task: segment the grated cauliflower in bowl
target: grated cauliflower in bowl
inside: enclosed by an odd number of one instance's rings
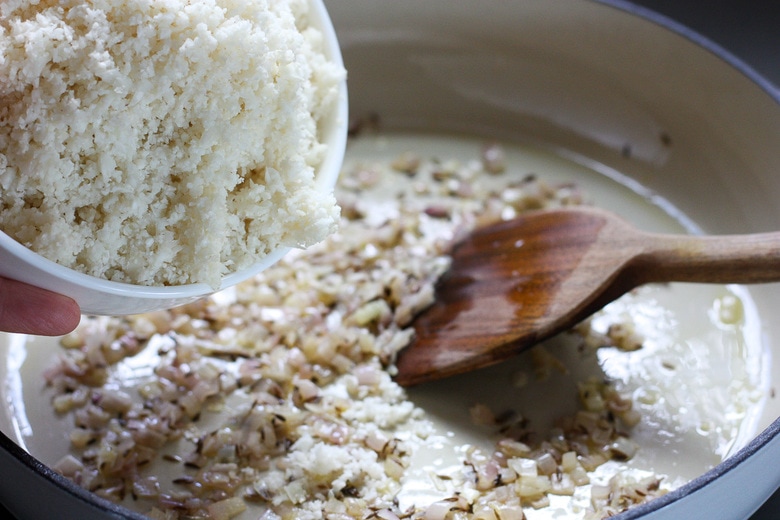
[[[3,1],[0,12],[0,229],[18,242],[58,264],[106,280],[151,286],[205,283],[216,288],[224,276],[249,267],[280,248],[309,246],[334,231],[340,213],[333,196],[316,183],[315,173],[328,151],[320,135],[337,102],[345,71],[326,56],[322,33],[310,23],[307,0],[109,0],[84,3],[75,0]]]

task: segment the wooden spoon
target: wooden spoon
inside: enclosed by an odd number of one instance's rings
[[[780,281],[780,232],[722,236],[697,236],[656,234],[639,231],[613,214],[597,209],[583,207],[527,213],[518,218],[478,229],[453,250],[453,265],[437,287],[436,302],[417,317],[413,324],[416,334],[412,344],[398,354],[396,382],[408,386],[469,371],[501,361],[544,339],[573,326],[608,303],[640,285],[655,282],[756,283]]]

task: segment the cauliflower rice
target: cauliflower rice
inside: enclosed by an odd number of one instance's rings
[[[344,70],[324,57],[322,34],[308,23],[306,0],[106,0],[87,2],[72,0],[11,0],[0,3],[0,229],[24,245],[59,264],[105,279],[147,285],[170,285],[204,282],[216,287],[223,276],[249,266],[279,247],[303,247],[321,240],[335,229],[339,211],[333,196],[316,189],[313,172],[325,156],[317,125],[333,109]]]

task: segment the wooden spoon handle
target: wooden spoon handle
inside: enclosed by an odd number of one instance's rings
[[[739,283],[743,284],[764,283],[780,281],[780,232],[737,235],[705,236],[642,234],[647,245],[644,252],[635,258],[636,266],[641,268],[633,272],[642,274],[642,283],[667,281],[707,283]]]

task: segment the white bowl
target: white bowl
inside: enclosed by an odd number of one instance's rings
[[[193,284],[177,286],[141,286],[110,281],[84,274],[51,261],[25,247],[0,231],[0,276],[20,281],[71,297],[77,302],[84,314],[107,315],[123,315],[170,308],[191,302],[214,292],[214,288],[206,284]],[[316,172],[317,183],[323,191],[330,191],[335,184],[342,164],[348,127],[348,106],[346,81],[341,83],[337,105],[323,126],[323,141],[328,147],[327,156]],[[339,44],[332,24],[322,0],[311,0],[311,24],[322,31],[328,58],[339,64],[343,64]],[[276,262],[288,252],[290,248],[280,248],[272,252],[260,262],[248,268],[231,274],[222,279],[221,288],[227,288],[255,275]]]

